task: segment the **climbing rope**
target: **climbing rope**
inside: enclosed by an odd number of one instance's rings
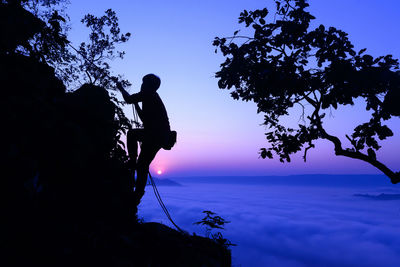
[[[169,220],[175,227],[176,229],[182,233],[187,233],[179,227],[173,220],[168,210],[162,200],[158,190],[154,181],[151,175],[150,170],[149,173],[150,182],[153,188],[154,193],[159,203],[165,214]]]
[[[162,200],[161,196],[157,188],[153,178],[149,170],[148,174],[150,179],[150,184],[152,185],[154,193],[159,204],[162,209],[169,220],[175,227],[176,229],[182,233],[187,233],[179,227],[174,221],[171,216],[163,201]],[[133,116],[135,126],[140,125],[138,121],[138,115],[134,105],[132,105],[133,111]],[[140,145],[141,147],[141,142]]]

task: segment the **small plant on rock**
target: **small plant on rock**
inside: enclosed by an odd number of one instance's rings
[[[224,225],[227,223],[230,223],[230,221],[227,221],[221,217],[217,215],[214,212],[205,210],[207,211],[203,211],[203,213],[207,215],[200,221],[193,223],[196,225],[201,225],[205,226],[206,230],[206,235],[207,237],[212,239],[217,243],[221,245],[226,248],[229,248],[229,246],[236,246],[236,244],[231,243],[228,239],[224,238],[221,232],[213,233],[212,234],[212,230],[217,229],[224,229]]]

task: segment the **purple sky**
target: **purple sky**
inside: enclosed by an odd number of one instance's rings
[[[233,100],[227,91],[219,90],[214,75],[223,61],[221,54],[215,54],[211,44],[214,37],[231,35],[239,26],[236,19],[244,8],[249,10],[271,6],[273,1],[260,0],[244,1],[221,0],[187,1],[164,1],[160,0],[134,1],[80,1],[72,0],[68,12],[71,18],[71,39],[77,44],[86,39],[87,33],[78,21],[88,12],[99,16],[109,7],[117,12],[122,30],[132,32],[132,39],[122,48],[127,52],[125,60],[114,63],[115,73],[121,73],[133,83],[130,92],[135,92],[140,88],[141,77],[148,73],[155,73],[161,77],[162,83],[159,93],[163,99],[168,111],[172,128],[178,131],[178,144],[170,151],[160,151],[152,165],[152,171],[163,170],[163,177],[210,175],[281,175],[307,173],[379,173],[375,169],[362,162],[344,158],[334,157],[331,144],[322,141],[317,143],[317,148],[309,152],[307,164],[301,160],[302,152],[289,164],[283,164],[276,160],[261,160],[257,153],[260,147],[268,146],[264,137],[264,127],[259,126],[262,122],[262,115],[256,115],[256,105]],[[347,32],[356,49],[368,48],[367,52],[375,56],[392,53],[395,58],[400,58],[400,31],[399,24],[400,2],[396,0],[377,1],[373,0],[338,0],[322,1],[310,0],[310,11],[317,18],[314,25],[334,26]],[[331,131],[343,137],[347,133],[351,133],[352,126],[366,118],[363,112],[363,104],[359,103],[359,107],[352,107],[333,112],[333,117],[328,119],[327,126]],[[390,168],[399,167],[400,160],[397,156],[400,145],[400,122],[398,118],[389,122],[396,135],[383,143],[383,148],[378,155]],[[288,119],[289,124],[298,122],[298,115],[294,114],[292,118]],[[125,111],[131,118],[131,109],[128,105]]]

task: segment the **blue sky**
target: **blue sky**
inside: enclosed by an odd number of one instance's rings
[[[272,7],[273,1],[264,0],[242,1],[156,1],[152,0],[142,1],[80,1],[72,0],[67,11],[71,18],[71,38],[75,44],[86,39],[87,33],[81,25],[80,20],[86,13],[100,15],[108,8],[114,9],[119,17],[121,29],[132,33],[132,39],[121,48],[127,52],[125,59],[114,63],[114,71],[123,75],[133,83],[130,92],[136,92],[140,86],[141,77],[148,73],[155,73],[161,77],[162,83],[159,93],[163,99],[168,111],[172,128],[178,131],[178,144],[170,151],[160,151],[152,165],[152,171],[162,170],[165,177],[177,176],[218,175],[280,175],[304,173],[378,173],[375,169],[362,162],[335,157],[331,145],[322,141],[317,144],[317,149],[310,151],[307,164],[303,162],[300,154],[289,164],[283,164],[277,160],[261,160],[257,153],[260,147],[267,146],[262,125],[262,115],[256,115],[256,105],[233,100],[227,91],[219,90],[214,75],[223,61],[221,54],[215,54],[212,40],[217,36],[228,36],[241,27],[237,22],[237,18],[243,9],[253,10],[257,8]],[[400,30],[399,26],[400,2],[395,0],[378,1],[344,0],[317,1],[311,0],[309,11],[317,18],[313,25],[334,26],[349,33],[350,38],[357,49],[366,47],[369,53],[376,56],[390,53],[400,59]],[[365,118],[360,107],[347,108],[342,112],[335,112],[327,124],[329,129],[343,137],[345,133],[350,133],[349,128]],[[390,167],[395,168],[400,162],[397,156],[400,143],[400,123],[398,118],[389,122],[396,134],[391,140],[383,142],[384,147],[378,155]],[[299,118],[295,116],[287,121],[294,124]],[[131,108],[126,107],[126,114],[131,117]]]

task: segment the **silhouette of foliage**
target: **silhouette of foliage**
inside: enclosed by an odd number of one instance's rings
[[[215,241],[218,244],[227,249],[231,246],[236,246],[236,244],[234,244],[229,240],[223,237],[222,233],[220,232],[218,232],[214,234],[211,234],[211,239]]]
[[[356,52],[346,33],[333,27],[326,28],[323,24],[311,30],[310,21],[316,18],[306,10],[309,5],[306,0],[278,0],[275,13],[272,17],[267,9],[251,11],[244,10],[239,17],[239,22],[249,29],[252,35],[241,35],[236,30],[232,36],[223,38],[216,37],[213,43],[222,53],[225,59],[216,75],[219,88],[232,90],[231,95],[235,100],[252,101],[257,104],[257,113],[264,113],[264,125],[271,129],[265,135],[272,147],[260,149],[261,158],[273,158],[273,152],[279,156],[281,162],[290,162],[292,154],[304,150],[304,161],[308,150],[315,147],[315,140],[324,139],[333,143],[336,155],[362,160],[377,168],[390,178],[392,183],[400,183],[400,172],[394,172],[376,158],[376,151],[380,149],[379,141],[392,136],[393,132],[384,122],[395,116],[400,116],[400,108],[398,101],[400,94],[400,81],[399,62],[390,55],[374,57],[366,53],[366,48]],[[354,105],[356,99],[363,99],[366,104],[366,110],[371,113],[370,120],[355,127],[352,134],[345,137],[350,141],[351,147],[343,147],[341,139],[328,132],[323,124],[327,110],[334,109],[347,105]],[[280,118],[289,114],[297,106],[302,110],[300,123],[297,128],[286,127],[280,122]]]
[[[70,42],[67,38],[67,35],[69,28],[67,24],[69,18],[65,12],[67,1],[65,0],[22,0],[20,10],[28,12],[38,20],[40,20],[40,26],[26,43],[19,43],[14,52],[32,57],[55,68],[57,76],[63,80],[70,79],[76,70],[71,69],[70,63],[76,60],[75,56],[69,49]],[[13,27],[15,31],[13,32],[19,34],[20,30]],[[21,16],[14,16],[14,18],[21,18]],[[27,23],[20,23],[25,25]]]
[[[120,83],[124,86],[131,86],[130,82],[119,75],[112,75],[110,62],[118,58],[122,60],[126,52],[122,51],[116,51],[116,45],[129,41],[130,33],[122,34],[119,27],[118,18],[113,10],[107,9],[104,16],[98,17],[88,14],[80,21],[90,29],[89,39],[88,43],[82,42],[78,49],[70,46],[76,53],[74,59],[70,64],[70,69],[74,71],[67,82],[73,85],[77,83],[87,83],[105,88],[109,90],[116,91],[116,82]],[[121,108],[124,102],[120,102],[112,91],[110,99],[115,103],[115,109],[117,120],[119,126],[118,139],[121,135],[126,134],[127,130],[131,128],[131,123],[124,114]],[[113,154],[121,156],[125,154],[122,142],[118,142],[118,146],[113,150]]]
[[[214,212],[206,210],[202,212],[207,215],[200,221],[193,224],[198,225],[202,225],[206,227],[206,235],[207,237],[211,237],[216,243],[221,245],[226,248],[229,248],[229,246],[236,246],[235,244],[231,243],[228,239],[224,238],[221,232],[214,233],[210,233],[215,229],[224,229],[224,225],[230,222],[217,215]]]
[[[124,86],[131,86],[130,81],[123,79],[121,75],[112,75],[110,62],[118,58],[123,59],[125,51],[116,51],[116,45],[127,42],[130,36],[130,33],[121,34],[118,22],[118,18],[113,10],[107,9],[104,16],[98,17],[88,14],[80,21],[91,30],[88,43],[82,42],[78,49],[71,46],[73,50],[77,53],[75,62],[71,62],[71,66],[77,70],[74,75],[74,80],[80,83],[85,82],[93,85],[100,86],[106,89],[116,91],[116,82],[120,83]],[[122,134],[126,134],[127,130],[131,128],[131,123],[124,114],[121,108],[123,102],[119,101],[114,93],[111,93],[111,99],[115,104],[115,110],[119,128],[118,139]],[[112,153],[121,155],[125,153],[122,142],[118,142],[118,145]]]
[[[223,227],[226,223],[230,223],[222,218],[215,213],[211,211],[203,211],[204,215],[205,214],[207,215],[200,221],[193,224],[198,225],[202,225],[206,226],[207,233],[213,229],[224,229]]]
[[[119,80],[119,77],[113,76],[111,75],[109,62],[117,58],[123,59],[125,52],[121,51],[115,51],[115,46],[128,41],[130,36],[129,32],[121,35],[116,14],[113,10],[109,9],[105,11],[105,15],[98,17],[88,14],[80,21],[91,30],[89,37],[89,43],[82,42],[77,51],[82,58],[79,66],[79,70],[86,75],[84,79],[91,84],[98,84],[106,88],[113,88],[114,82]],[[130,85],[128,81],[121,81],[124,87]]]
[[[124,86],[129,86],[130,82],[119,75],[112,75],[110,62],[117,58],[123,59],[125,52],[116,50],[116,45],[129,41],[130,33],[121,34],[116,13],[110,9],[106,10],[105,15],[98,17],[88,14],[80,21],[90,29],[89,43],[82,42],[77,50],[67,38],[69,28],[68,24],[69,18],[65,11],[67,0],[14,0],[14,1],[1,1],[1,25],[9,24],[13,27],[2,27],[1,36],[9,36],[0,42],[1,48],[0,52],[20,54],[31,57],[54,68],[57,77],[61,79],[67,86],[69,91],[75,90],[86,83],[102,87],[108,90],[116,91],[115,82],[119,82]],[[115,106],[116,121],[119,127],[118,138],[131,128],[131,123],[124,114],[121,107],[124,103],[118,100],[112,91],[111,98]],[[123,143],[119,142],[113,151],[114,155],[122,156],[124,150]]]

